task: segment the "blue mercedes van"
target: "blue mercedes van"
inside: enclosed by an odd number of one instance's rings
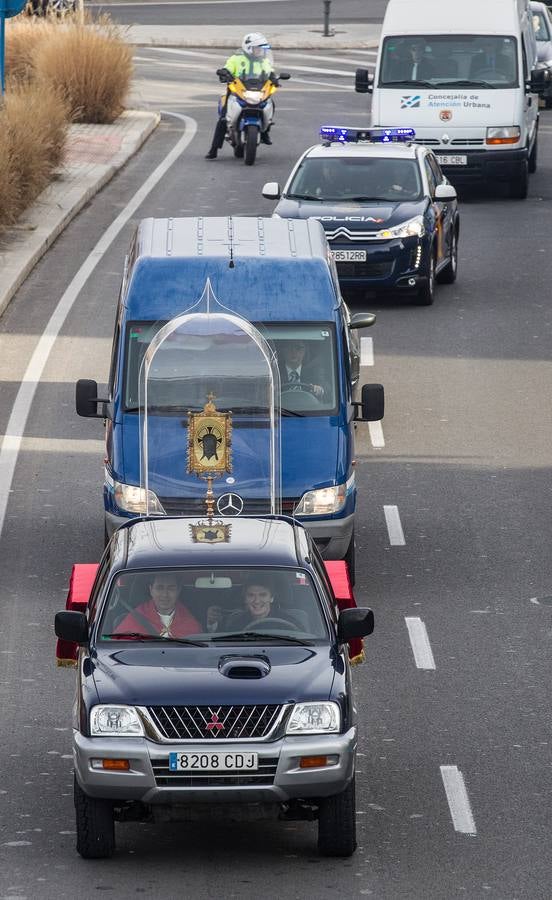
[[[176,219],[143,219],[134,235],[125,263],[117,311],[109,380],[105,397],[99,396],[97,383],[86,379],[77,382],[76,403],[78,415],[106,419],[106,461],[104,491],[106,538],[125,521],[146,512],[145,492],[140,478],[140,367],[152,339],[167,322],[190,308],[199,300],[208,282],[223,308],[255,324],[277,357],[280,377],[282,511],[299,519],[307,527],[325,559],[346,559],[354,580],[354,520],[356,503],[354,434],[356,422],[382,419],[384,404],[382,385],[359,385],[360,363],[358,329],[372,325],[376,317],[368,313],[351,314],[341,296],[336,271],[322,227],[318,221],[287,221],[270,218],[214,218],[193,217]],[[148,510],[170,515],[201,515],[204,510],[204,488],[193,474],[181,476],[177,495],[148,495]],[[162,403],[149,411],[150,419],[168,452],[160,455],[159,466],[172,466],[181,449],[185,462],[186,409],[167,415]],[[254,472],[261,450],[259,429],[250,418],[234,424],[235,463]],[[264,512],[253,488],[242,496],[232,492],[230,477],[224,485],[226,503],[219,513],[253,515]],[[167,390],[177,390],[175,371],[166,371],[163,382]],[[209,349],[210,364],[216,377],[217,353],[215,347]],[[160,483],[170,484],[170,472],[160,473]]]

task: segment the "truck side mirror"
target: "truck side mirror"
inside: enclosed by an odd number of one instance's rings
[[[355,638],[362,638],[373,633],[374,627],[374,616],[373,611],[369,608],[354,608],[342,610],[339,614],[337,632],[339,642],[344,643]]]
[[[85,614],[81,612],[64,610],[55,614],[55,633],[58,638],[71,643],[80,644],[87,644],[89,637],[87,620]]]
[[[373,83],[374,79],[373,76],[368,69],[362,68],[357,68],[355,74],[355,91],[359,93],[373,93]]]
[[[107,411],[107,405],[109,401],[98,397],[98,386],[95,381],[88,379],[79,379],[76,384],[76,411],[79,416],[97,418],[106,418],[108,414]],[[98,408],[99,403],[101,405],[99,410]]]
[[[275,182],[269,182],[264,185],[262,189],[262,195],[267,199],[276,200],[280,199],[281,193],[281,189],[279,183]]]
[[[383,384],[366,384],[362,386],[361,403],[355,405],[355,421],[380,421],[384,416],[384,411],[385,405]],[[358,415],[358,407],[361,406],[361,415]]]
[[[371,327],[376,321],[376,315],[371,313],[356,313],[351,316],[349,326],[351,329],[355,329]]]

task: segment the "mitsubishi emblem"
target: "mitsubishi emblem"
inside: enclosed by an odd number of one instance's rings
[[[211,717],[211,721],[206,725],[206,731],[212,734],[216,732],[218,734],[222,730],[224,730],[224,724],[219,721],[219,717],[216,713],[212,713]]]

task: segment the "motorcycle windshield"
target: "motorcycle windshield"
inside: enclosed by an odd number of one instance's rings
[[[228,516],[244,514],[275,514],[281,512],[280,392],[279,371],[272,347],[251,323],[225,308],[214,295],[209,281],[201,297],[193,307],[160,326],[147,345],[139,370],[139,398],[141,485],[147,515]]]

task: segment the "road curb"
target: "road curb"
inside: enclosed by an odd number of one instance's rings
[[[73,218],[124,166],[140,148],[160,122],[160,115],[155,112],[126,110],[112,126],[87,126],[88,131],[95,128],[105,134],[106,129],[117,129],[121,137],[121,146],[109,161],[88,167],[84,177],[82,177],[83,166],[65,166],[56,181],[52,182],[18,221],[12,232],[0,239],[0,268],[2,272],[2,283],[0,287],[0,317],[4,313],[13,297],[38,262]],[[71,133],[77,130],[77,126],[69,132],[68,146],[71,140]]]

